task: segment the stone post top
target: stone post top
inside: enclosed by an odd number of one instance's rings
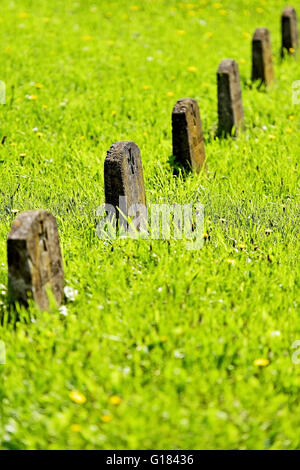
[[[45,210],[30,210],[22,213],[17,216],[12,225],[8,237],[10,239],[27,239],[30,227],[36,222],[50,220],[56,224],[56,220],[54,216],[49,212]]]
[[[197,105],[197,101],[195,99],[189,98],[180,98],[176,103],[173,109],[173,113],[183,113],[186,111],[187,107],[193,105]]]
[[[230,73],[234,70],[238,69],[238,65],[236,61],[233,59],[224,59],[220,62],[217,73]]]
[[[296,12],[295,8],[291,6],[288,6],[284,8],[282,12],[282,16],[289,16],[295,14]]]
[[[107,150],[107,155],[105,160],[112,160],[119,159],[125,156],[128,150],[129,151],[130,150],[139,151],[139,148],[135,142],[131,141],[119,141],[113,144],[112,144],[108,151]]]
[[[254,33],[253,38],[254,42],[256,40],[261,40],[266,39],[270,37],[270,32],[268,28],[264,27],[259,27],[261,28],[257,28]]]

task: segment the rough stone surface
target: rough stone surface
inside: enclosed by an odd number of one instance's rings
[[[202,126],[198,104],[194,99],[188,98],[184,98],[177,101],[172,113],[172,126],[173,148],[173,155],[175,158],[175,162],[187,169],[191,168],[197,172],[201,170],[205,162],[205,153]]]
[[[136,204],[140,204],[146,207],[146,198],[145,193],[143,172],[140,152],[139,148],[134,142],[126,141],[121,141],[112,145],[108,151],[104,164],[105,194],[106,203],[114,206],[116,210],[117,218],[120,218],[118,210],[120,196],[126,197],[126,205],[122,207],[122,211],[127,218],[128,210]],[[136,228],[139,229],[138,225]]]
[[[238,136],[239,130],[243,128],[244,115],[243,110],[241,89],[238,65],[233,59],[223,59],[220,64],[217,73],[218,95],[218,135],[232,135],[233,131],[235,136]]]
[[[283,57],[285,50],[290,54],[296,54],[299,45],[298,38],[298,32],[297,17],[296,10],[292,7],[287,7],[283,10],[281,18],[282,38],[282,44],[281,53]]]
[[[49,301],[47,293],[47,289],[51,290],[59,306],[62,302],[64,294],[64,274],[56,220],[52,214],[42,210],[36,210],[22,213],[17,217],[12,226],[7,241],[8,273],[8,287],[11,300],[27,306],[30,297],[36,302],[41,309],[47,309],[49,306]]]
[[[272,51],[270,37],[270,31],[266,28],[259,28],[255,30],[252,41],[252,81],[260,80],[261,83],[270,84],[274,79],[274,73],[272,55]]]

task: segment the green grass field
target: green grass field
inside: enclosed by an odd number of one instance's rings
[[[202,0],[192,4],[168,0],[138,1],[56,0],[2,0],[0,27],[1,80],[6,84],[6,105],[0,106],[0,138],[7,137],[0,149],[0,284],[1,317],[0,338],[6,345],[6,364],[0,365],[0,449],[300,449],[300,366],[292,362],[293,343],[300,338],[299,293],[299,201],[300,105],[292,105],[292,83],[300,78],[300,62],[290,58],[280,61],[280,17],[284,2],[223,0],[220,4]],[[209,236],[202,250],[188,251],[184,240],[113,240],[110,244],[96,238],[96,210],[104,201],[103,165],[107,149],[118,140],[134,140],[141,150],[148,203],[189,203],[198,201],[205,205],[205,230]],[[66,305],[67,310],[55,308],[46,313],[32,306],[28,313],[21,311],[17,325],[8,320],[6,238],[16,213],[31,209],[47,209],[57,217],[67,285],[79,292]],[[200,108],[206,144],[208,174],[173,177],[170,159],[172,152],[171,113],[175,102],[182,97],[196,98]],[[217,124],[216,69],[223,58],[235,58],[240,68],[246,128],[238,139],[214,140]],[[266,91],[251,87],[251,36],[259,25],[271,30],[276,82]],[[294,0],[293,4],[300,14],[300,3]]]

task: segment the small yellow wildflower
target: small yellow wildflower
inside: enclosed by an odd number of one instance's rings
[[[18,145],[17,144],[16,142],[13,142],[9,145],[14,146]]]
[[[173,97],[174,96],[174,92],[169,91],[168,93],[167,91],[167,96],[169,97]]]
[[[269,229],[269,228],[265,230],[265,234],[267,234],[268,235],[272,233],[272,229]]]
[[[85,41],[91,41],[92,39],[92,37],[88,35],[84,36],[82,36],[82,40]]]
[[[215,9],[219,9],[223,6],[222,5],[221,3],[214,3],[214,5],[213,5]]]
[[[290,120],[294,120],[294,115],[290,115],[289,118]]]
[[[44,104],[42,105],[42,109],[46,110],[47,108],[48,110],[48,106]]]
[[[121,399],[118,395],[114,395],[109,398],[109,402],[113,405],[118,405],[120,404],[122,400]]]
[[[247,32],[243,32],[243,36],[247,39],[248,39],[252,36]]]
[[[28,17],[29,15],[26,13],[21,12],[21,13],[18,14],[18,18],[23,19]]]
[[[72,401],[77,404],[84,404],[86,401],[86,397],[81,393],[75,390],[74,390],[70,392],[69,396]]]
[[[26,154],[24,153],[22,153],[18,156],[21,158],[25,158],[26,156]]]
[[[20,213],[19,209],[13,209],[10,211],[14,214],[18,213],[19,211]]]
[[[262,13],[265,11],[261,8],[260,7],[256,8],[257,13]]]
[[[286,131],[287,133],[291,133],[294,131],[290,128],[287,128]]]
[[[162,336],[160,339],[161,342],[165,342],[167,340],[167,336]]]
[[[246,60],[242,58],[241,60],[240,58],[240,63],[242,64],[246,63]]]
[[[36,87],[34,88],[41,89],[43,88],[43,85],[41,83],[36,83],[34,86]]]
[[[198,69],[194,66],[190,66],[189,68],[188,66],[188,71],[192,72],[196,72],[197,70]]]
[[[234,265],[235,264],[235,260],[233,259],[228,258],[226,261],[229,265]]]
[[[134,11],[139,11],[140,7],[135,5],[133,6],[131,6],[131,10]]]
[[[43,133],[39,132],[38,133],[37,131],[36,136],[40,138],[41,137],[43,136]]]
[[[252,363],[256,366],[261,367],[265,367],[269,365],[270,361],[267,359],[263,358],[259,358],[257,359]]]
[[[209,237],[209,236],[207,232],[206,231],[203,235],[203,237],[206,241]]]
[[[227,10],[223,9],[221,11],[220,9],[220,14],[224,16],[227,15]]]
[[[207,32],[206,35],[206,37],[211,38],[213,35],[213,33],[209,32]]]
[[[117,113],[114,109],[111,114],[112,116],[116,116]]]
[[[184,35],[185,33],[185,31],[183,30],[178,30],[176,31],[178,35]]]
[[[269,133],[268,138],[272,140],[276,139],[276,136],[275,136],[271,134],[270,135]]]
[[[296,52],[295,51],[295,50],[292,46],[290,49],[289,47],[289,52],[292,53]]]
[[[74,432],[80,432],[82,428],[80,424],[73,424],[70,426],[70,430]]]
[[[145,90],[149,90],[150,88],[150,86],[146,85],[144,85],[143,88]]]
[[[241,243],[242,244],[238,244],[238,247],[240,250],[244,250],[246,247],[246,245]]]
[[[112,420],[112,416],[107,414],[103,415],[101,417],[102,422],[107,423],[108,423]]]

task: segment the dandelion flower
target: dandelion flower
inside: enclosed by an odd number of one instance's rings
[[[26,13],[22,12],[18,14],[18,18],[23,19],[28,17],[29,15]]]
[[[70,426],[70,430],[74,432],[80,432],[82,428],[80,424],[73,424]]]
[[[86,397],[81,393],[75,390],[74,390],[70,392],[69,396],[72,401],[77,404],[82,404],[86,403]]]
[[[112,416],[107,414],[101,416],[101,421],[105,423],[108,423],[112,420]]]
[[[188,71],[192,72],[196,72],[197,70],[198,69],[194,66],[190,66],[189,68],[188,66]]]
[[[244,250],[246,247],[246,245],[241,243],[242,244],[238,244],[238,247],[240,250]]]
[[[228,258],[226,261],[229,265],[234,265],[235,264],[235,260],[233,259]]]
[[[120,404],[122,400],[121,399],[118,395],[114,395],[109,398],[109,402],[113,405],[118,405]]]
[[[271,134],[270,135],[269,133],[268,138],[272,140],[276,139],[276,136],[275,136]]]
[[[183,30],[178,30],[176,31],[178,35],[184,35],[185,33],[185,31]]]
[[[295,51],[295,50],[292,46],[290,49],[289,47],[289,52],[292,53],[296,52]]]
[[[92,39],[92,37],[88,35],[84,36],[82,36],[82,40],[85,41],[91,41]]]
[[[294,120],[294,115],[290,115],[289,118],[290,120]]]
[[[257,359],[252,363],[256,366],[261,367],[265,367],[269,365],[270,361],[267,359],[263,358],[259,358]]]
[[[269,229],[269,228],[265,230],[265,234],[267,234],[268,235],[272,233],[272,229]]]
[[[174,96],[174,92],[169,91],[168,93],[167,91],[167,96],[169,97],[173,97]]]

